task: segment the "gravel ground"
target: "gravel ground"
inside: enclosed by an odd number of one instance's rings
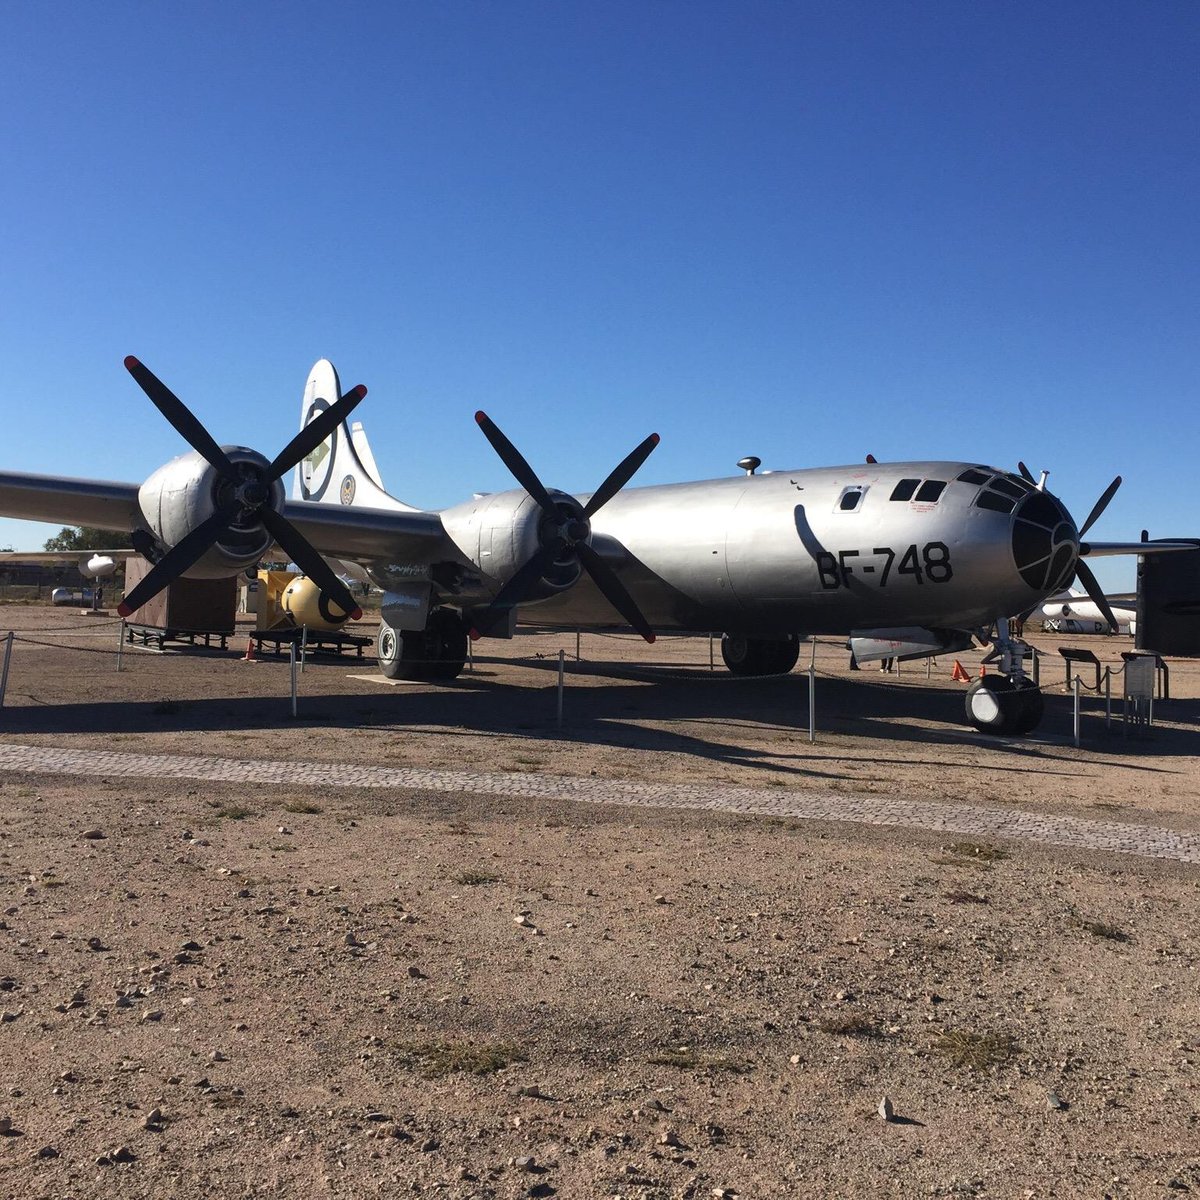
[[[817,647],[817,741],[808,743],[807,677],[740,682],[708,669],[708,639],[582,638],[583,664],[568,664],[564,727],[555,722],[557,650],[575,654],[574,635],[523,635],[444,688],[378,682],[372,662],[332,658],[308,665],[293,719],[283,662],[240,663],[237,652],[190,655],[127,651],[115,672],[115,626],[60,609],[0,609],[0,627],[18,630],[0,728],[0,753],[33,755],[0,776],[0,1125],[0,1180],[9,1196],[445,1196],[449,1197],[1154,1196],[1200,1191],[1198,866],[1150,854],[1164,833],[1191,847],[1197,827],[1200,669],[1172,661],[1171,693],[1149,738],[1105,736],[1102,703],[1086,710],[1083,748],[1072,746],[1070,700],[1047,686],[1047,720],[1036,739],[996,743],[965,730],[951,662],[850,674],[840,647]],[[1126,852],[1049,844],[1044,833],[1067,824],[1128,831]],[[195,758],[296,764],[238,778],[198,777]],[[990,817],[979,834],[945,826],[965,808]],[[880,805],[918,817],[881,827],[862,816]],[[1124,639],[1078,639],[1117,664]],[[118,757],[157,756],[143,775],[121,774]],[[1042,678],[1059,685],[1063,667],[1054,655]]]

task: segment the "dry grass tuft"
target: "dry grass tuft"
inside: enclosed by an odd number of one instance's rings
[[[426,1042],[401,1042],[394,1047],[400,1065],[417,1071],[427,1079],[457,1073],[483,1075],[499,1071],[514,1063],[528,1060],[525,1052],[513,1044],[502,1042],[477,1044],[434,1040]]]
[[[952,1030],[939,1035],[933,1043],[933,1049],[948,1058],[953,1065],[974,1069],[982,1069],[1006,1063],[1013,1058],[1018,1048],[1012,1036],[996,1033],[978,1033],[962,1030]]]
[[[499,876],[481,870],[467,869],[457,873],[452,878],[452,882],[461,886],[484,886],[499,882]]]
[[[821,1032],[835,1036],[868,1038],[880,1036],[881,1030],[879,1022],[863,1013],[844,1012],[824,1014],[818,1021],[817,1026]]]
[[[985,897],[966,890],[958,889],[945,893],[945,898],[956,904],[968,903],[981,904],[987,904],[989,900]]]
[[[1117,942],[1129,942],[1131,939],[1129,935],[1118,927],[1108,923],[1075,917],[1074,922],[1078,927],[1096,937]]]
[[[292,799],[283,803],[282,807],[284,811],[292,814],[315,815],[323,812],[322,806],[307,800]]]

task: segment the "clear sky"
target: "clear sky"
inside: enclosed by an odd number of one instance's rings
[[[471,420],[484,407],[552,486],[588,491],[651,429],[664,438],[636,483],[726,476],[745,453],[780,467],[946,456],[1041,470],[1080,520],[1115,473],[1127,480],[1094,533],[1099,538],[1200,534],[1195,480],[1200,414],[1200,5],[1193,3],[794,2],[214,3],[28,3],[4,2],[5,69],[0,75],[0,354],[0,468],[139,481],[184,447],[120,366],[133,352],[184,398],[220,442],[243,442],[272,455],[294,434],[306,370],[321,355],[371,391],[360,410],[389,491],[430,508],[513,484]],[[37,549],[55,528],[0,520],[0,545]],[[1132,587],[1132,559],[1097,564],[1106,587]]]

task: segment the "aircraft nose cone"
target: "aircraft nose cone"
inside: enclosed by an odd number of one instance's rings
[[[1074,575],[1079,546],[1078,532],[1069,514],[1057,498],[1045,491],[1032,491],[1018,504],[1014,517],[1012,540],[1014,559],[1023,580],[1032,590],[1046,592],[1065,587]]]

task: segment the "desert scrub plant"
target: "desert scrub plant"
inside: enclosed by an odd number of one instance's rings
[[[949,892],[945,893],[945,898],[951,902],[957,904],[969,903],[980,904],[987,904],[989,900],[985,897],[963,889],[956,889]]]
[[[746,1073],[749,1069],[747,1065],[725,1056],[717,1055],[704,1055],[687,1046],[660,1051],[647,1056],[646,1062],[651,1065],[668,1066],[686,1070],[699,1070],[722,1071],[738,1074]]]
[[[1119,942],[1130,942],[1131,936],[1113,924],[1072,916],[1073,923],[1079,928],[1099,938]]]
[[[307,800],[297,799],[292,799],[283,803],[282,807],[284,811],[293,814],[314,815],[323,812],[322,806]]]
[[[879,1022],[865,1014],[853,1012],[824,1013],[817,1023],[817,1027],[821,1032],[835,1036],[868,1038],[880,1036],[881,1030]]]
[[[428,1079],[455,1073],[482,1075],[499,1071],[513,1063],[527,1061],[526,1053],[514,1044],[502,1042],[486,1043],[450,1042],[435,1040],[424,1042],[400,1042],[394,1048],[400,1066],[417,1071]]]
[[[1014,1040],[1010,1035],[992,1032],[980,1033],[964,1030],[948,1030],[939,1035],[933,1043],[933,1049],[947,1058],[953,1065],[973,1069],[984,1069],[1006,1063],[1012,1059],[1018,1049]]]
[[[452,877],[452,882],[460,886],[484,886],[499,882],[500,877],[481,870],[467,869],[459,872]]]

